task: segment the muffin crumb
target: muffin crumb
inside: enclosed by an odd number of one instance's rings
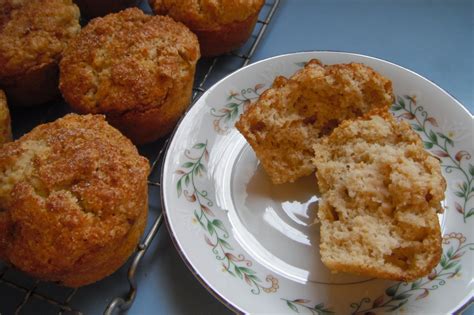
[[[438,263],[442,252],[440,227],[437,214],[443,211],[441,205],[446,187],[446,183],[441,173],[439,161],[426,152],[419,137],[405,121],[397,122],[390,113],[376,111],[361,118],[342,122],[328,137],[319,140],[314,146],[316,172],[320,191],[322,195],[319,205],[318,215],[321,222],[321,236],[320,251],[323,263],[333,271],[349,272],[399,281],[410,281],[427,275]]]
[[[359,116],[375,108],[383,108],[387,111],[393,100],[393,93],[390,81],[365,65],[356,63],[328,65],[323,65],[319,60],[313,59],[307,63],[305,67],[288,79],[280,76],[275,79],[272,87],[263,93],[256,102],[249,106],[236,124],[236,128],[241,132],[255,151],[266,172],[270,177],[273,183],[277,184],[295,181],[299,177],[309,175],[314,171],[312,147],[317,139],[328,135],[342,120]]]

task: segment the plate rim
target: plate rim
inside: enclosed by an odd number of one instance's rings
[[[197,98],[193,101],[180,118],[166,142],[164,156],[160,164],[160,197],[162,213],[164,217],[165,224],[173,244],[179,255],[188,269],[203,287],[216,299],[234,313],[245,314],[243,310],[226,298],[209,284],[206,280],[196,269],[181,248],[169,221],[169,214],[165,202],[164,180],[165,166],[168,159],[171,145],[175,138],[177,132],[188,114],[203,97],[209,94],[219,85],[230,77],[255,65],[275,59],[282,58],[289,56],[300,55],[311,53],[333,53],[366,58],[388,64],[409,72],[417,77],[430,83],[454,100],[457,105],[468,115],[474,120],[474,113],[471,113],[457,98],[433,81],[410,69],[385,59],[359,53],[339,50],[303,50],[276,55],[251,63],[228,74],[216,82]],[[467,294],[457,305],[452,311],[455,315],[467,309],[472,302],[474,296]]]

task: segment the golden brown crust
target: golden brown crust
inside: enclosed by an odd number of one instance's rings
[[[79,9],[69,0],[1,0],[0,11],[0,79],[22,74],[35,67],[39,67],[44,64],[57,63],[68,41],[80,31],[79,18]]]
[[[104,113],[109,121],[122,131],[136,143],[142,143],[154,140],[169,132],[189,103],[196,63],[200,55],[197,39],[185,26],[167,17],[146,15],[138,9],[134,8],[92,20],[69,45],[60,64],[60,88],[64,97],[73,109],[81,113]]]
[[[191,98],[193,82],[191,79],[187,81],[177,82],[175,86],[179,87],[172,90],[168,95],[162,107],[151,108],[145,111],[128,111],[121,115],[109,114],[107,118],[110,123],[115,126],[119,126],[120,130],[137,144],[147,143],[167,134],[173,129],[176,124],[178,118],[180,117],[187,107]]]
[[[9,111],[7,104],[6,96],[2,90],[0,90],[0,146],[3,144],[12,140],[11,123],[11,121]]]
[[[391,114],[384,111],[377,110],[360,118],[344,121],[329,136],[322,139],[314,146],[318,183],[322,196],[319,205],[318,215],[321,222],[321,237],[320,250],[323,263],[334,271],[350,272],[375,277],[403,281],[413,280],[427,275],[437,264],[441,256],[441,233],[437,213],[443,211],[441,204],[447,184],[441,173],[439,161],[424,150],[422,141],[405,121],[397,122]]]
[[[96,281],[112,273],[124,263],[135,247],[144,229],[147,215],[147,179],[149,168],[147,160],[140,156],[131,142],[106,123],[103,116],[70,114],[52,123],[39,126],[18,140],[4,145],[0,153],[0,210],[0,226],[5,228],[0,232],[0,256],[18,268],[40,279],[59,282],[64,285],[74,287],[85,285]]]
[[[255,151],[265,170],[275,184],[291,182],[302,176],[310,175],[314,170],[314,166],[311,160],[313,156],[312,147],[317,139],[326,135],[342,121],[349,118],[360,116],[375,108],[380,108],[386,112],[393,101],[393,94],[391,82],[367,66],[356,63],[329,65],[323,66],[320,61],[315,59],[308,62],[305,67],[288,79],[280,76],[276,78],[271,88],[264,92],[255,103],[251,104],[236,124],[236,128],[242,133]]]
[[[208,57],[217,56],[236,49],[245,43],[252,33],[258,18],[258,12],[255,14],[250,16],[245,20],[224,25],[218,28],[207,30],[192,30],[198,37],[202,55]]]
[[[250,36],[255,25],[260,11],[264,3],[264,0],[226,0],[222,1],[208,0],[151,0],[150,4],[153,10],[156,14],[169,15],[174,19],[185,24],[198,36],[202,55],[205,56],[216,56],[233,50],[241,46]]]
[[[214,29],[226,24],[230,24],[243,21],[254,14],[259,12],[264,3],[264,0],[223,0],[219,1],[213,0],[151,0],[150,5],[156,14],[168,15],[185,24],[193,30],[198,29]]]
[[[6,91],[10,104],[24,106],[42,104],[59,96],[58,85],[58,63],[62,53],[69,40],[75,36],[80,30],[79,19],[79,9],[69,0],[21,0],[17,1],[9,0],[0,0],[0,86]]]

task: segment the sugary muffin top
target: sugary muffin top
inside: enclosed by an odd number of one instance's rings
[[[23,74],[28,71],[58,61],[68,41],[80,31],[79,19],[80,13],[76,5],[70,0],[0,0],[0,78]]]
[[[0,256],[11,260],[11,254],[21,258],[22,266],[25,270],[42,269],[42,273],[55,272],[59,275],[63,272],[80,265],[83,256],[116,241],[124,238],[141,214],[143,201],[146,197],[146,187],[149,165],[146,159],[140,156],[132,143],[117,130],[109,126],[102,115],[84,115],[70,114],[54,122],[38,126],[17,141],[5,144],[0,151],[0,228]]]
[[[78,112],[120,114],[129,111],[145,111],[150,108],[159,107],[165,102],[169,91],[176,81],[192,79],[195,64],[200,56],[199,45],[196,36],[185,26],[166,16],[148,16],[135,7],[105,17],[92,20],[68,46],[60,63],[60,88],[65,98]]]

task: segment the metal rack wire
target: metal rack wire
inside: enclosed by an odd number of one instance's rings
[[[82,312],[71,307],[71,302],[79,290],[87,290],[87,288],[81,289],[71,289],[58,286],[54,288],[63,291],[62,299],[54,298],[37,290],[42,281],[30,279],[29,283],[25,284],[5,277],[4,276],[13,269],[5,265],[0,265],[0,284],[6,286],[23,294],[23,298],[10,310],[15,314],[20,314],[26,305],[34,300],[38,300],[46,303],[51,306],[51,310],[60,314],[82,314]],[[234,70],[248,65],[262,39],[265,32],[279,4],[280,0],[267,0],[258,21],[254,33],[249,41],[244,47],[244,52],[239,51],[223,57],[217,57],[212,59],[202,60],[200,65],[204,67],[203,75],[201,79],[197,81],[194,87],[193,100],[193,104],[205,91],[205,87],[214,71],[218,62],[223,58],[232,58],[240,61]],[[132,305],[136,297],[138,284],[136,280],[136,274],[141,261],[157,234],[163,222],[163,215],[160,213],[153,222],[151,227],[141,242],[137,247],[130,264],[127,275],[129,286],[128,293],[124,296],[115,297],[106,307],[104,314],[109,315],[119,312],[123,312],[129,309]],[[158,152],[152,159],[151,173],[152,175],[158,169],[163,157],[165,149],[169,140],[168,138],[161,143],[161,148]],[[58,114],[52,114],[50,108],[41,120],[41,122],[48,121],[52,117]],[[149,187],[159,187],[160,183],[154,180],[150,174],[148,182]],[[0,307],[0,315],[4,312]]]

